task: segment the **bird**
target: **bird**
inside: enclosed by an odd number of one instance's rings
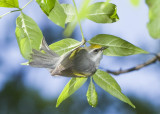
[[[103,46],[103,47],[99,45],[92,45],[88,47],[80,47],[80,46],[60,56],[55,52],[49,48],[48,44],[46,42],[44,37],[42,40],[42,42],[40,48],[40,50],[38,50],[32,49],[31,58],[29,62],[29,65],[33,67],[44,68],[46,68],[50,70],[50,74],[53,76],[57,76],[74,77],[88,77],[93,75],[97,70],[101,60],[102,59],[103,51],[104,50],[108,48],[107,46]]]

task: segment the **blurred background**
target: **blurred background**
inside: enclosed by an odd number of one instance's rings
[[[113,97],[96,85],[96,89],[98,93],[98,104],[96,108],[93,108],[87,103],[86,94],[89,81],[86,83],[70,97],[61,104],[59,108],[55,108],[56,104],[56,100],[66,84],[71,79],[64,77],[52,77],[46,69],[35,68],[28,66],[22,66],[21,63],[26,62],[23,58],[20,53],[15,34],[16,19],[20,12],[16,12],[8,15],[0,19],[0,114],[76,114],[125,114],[160,114],[160,75],[160,63],[158,62],[140,70],[116,76],[112,75],[120,85],[124,94],[127,95],[136,106],[136,109],[132,109],[130,106]],[[152,53],[156,53],[160,52],[160,40],[151,39],[147,29],[148,15],[148,8],[144,0],[141,0],[140,4],[136,7],[131,4],[129,0],[112,0],[111,2],[117,5],[117,9],[120,20],[118,22],[111,24],[97,24],[88,20],[84,20],[82,23],[84,34],[87,40],[98,34],[111,34],[120,37],[141,48]],[[49,45],[50,44],[65,38],[62,28],[56,25],[48,19],[46,15],[42,12],[37,3],[34,1],[24,9],[24,13],[33,18],[39,26]],[[153,55],[138,54],[140,55],[135,55],[123,57],[114,57],[104,56],[99,69],[106,70],[116,70],[129,68],[137,65],[143,63],[153,57]],[[81,38],[79,26],[77,26],[71,37],[80,41]],[[12,9],[0,8],[0,15]],[[20,1],[20,6],[24,6],[29,0]],[[72,0],[60,0],[61,3],[70,3]],[[76,4],[80,4],[80,1],[76,0]]]

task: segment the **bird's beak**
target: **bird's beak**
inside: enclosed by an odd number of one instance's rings
[[[103,50],[104,50],[108,48],[108,46],[105,46],[100,49]]]

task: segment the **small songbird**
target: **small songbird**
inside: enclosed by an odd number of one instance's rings
[[[52,76],[59,75],[57,76],[75,77],[88,77],[93,75],[96,71],[97,70],[100,63],[101,58],[102,60],[103,51],[108,47],[102,47],[98,45],[92,45],[88,47],[78,47],[60,56],[54,52],[54,51],[49,48],[44,38],[43,38],[42,42],[41,47],[40,49],[44,51],[38,51],[34,49],[31,51],[33,52],[31,55],[31,60],[29,63],[30,66],[42,68],[47,68],[49,69]]]

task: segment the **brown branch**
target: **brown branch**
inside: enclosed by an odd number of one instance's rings
[[[133,71],[138,70],[152,64],[156,62],[156,61],[160,61],[160,53],[159,53],[157,54],[156,55],[156,56],[142,64],[136,66],[128,69],[116,71],[108,70],[106,72],[116,75],[117,75],[130,72]]]

